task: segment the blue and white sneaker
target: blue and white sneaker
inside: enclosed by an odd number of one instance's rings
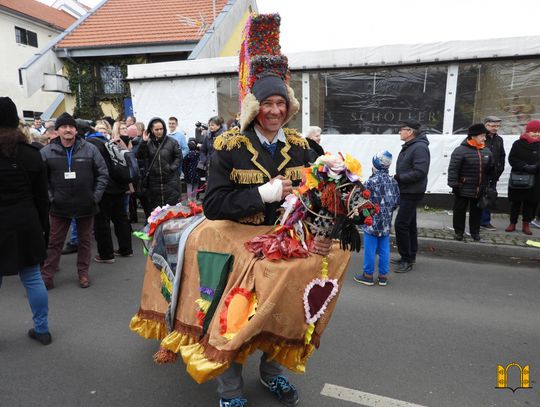
[[[355,281],[368,286],[373,286],[374,284],[373,278],[372,274],[371,276],[364,273],[362,274],[355,274],[353,277],[354,281]]]
[[[220,400],[219,407],[243,407],[247,405],[247,400],[239,397],[236,397],[231,399],[227,399],[221,398]]]
[[[283,404],[289,407],[292,407],[298,404],[299,400],[299,395],[294,385],[292,385],[286,377],[282,375],[277,375],[268,380],[260,379],[261,383]]]

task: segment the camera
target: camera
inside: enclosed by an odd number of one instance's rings
[[[205,130],[208,130],[208,125],[200,122],[201,121],[197,121],[195,124],[196,129],[197,128],[201,128]]]

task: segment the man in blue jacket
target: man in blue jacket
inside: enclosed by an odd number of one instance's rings
[[[394,177],[398,184],[400,192],[400,204],[395,223],[396,241],[400,258],[391,261],[398,266],[393,270],[398,273],[409,272],[416,260],[416,255],[418,247],[417,236],[417,206],[422,199],[426,190],[430,159],[429,142],[424,132],[420,131],[421,125],[416,121],[410,120],[402,123],[399,131],[400,139],[404,142],[396,163],[396,173]]]

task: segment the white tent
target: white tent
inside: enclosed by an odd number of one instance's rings
[[[455,41],[410,45],[393,45],[364,48],[294,53],[288,55],[290,70],[302,74],[302,129],[310,125],[310,101],[309,72],[320,70],[346,70],[369,67],[386,67],[445,64],[447,68],[446,95],[444,106],[444,118],[441,134],[429,134],[431,161],[427,193],[446,193],[450,191],[446,183],[448,165],[452,151],[464,138],[464,134],[453,134],[455,100],[459,63],[479,61],[517,60],[526,57],[537,61],[540,68],[540,37],[520,37],[515,38],[468,41]],[[183,129],[192,129],[195,121],[204,121],[211,116],[218,114],[218,102],[217,81],[220,76],[237,73],[238,57],[226,57],[129,66],[127,79],[130,83],[135,116],[146,122],[153,116],[163,117],[178,116]],[[326,151],[334,152],[349,152],[361,161],[365,178],[371,174],[371,158],[376,152],[387,149],[395,156],[390,172],[395,168],[395,160],[401,148],[401,143],[397,134],[323,134],[322,144]],[[508,163],[498,188],[501,195],[505,197],[509,168]],[[503,135],[507,155],[518,134]],[[535,81],[540,82],[540,77]]]

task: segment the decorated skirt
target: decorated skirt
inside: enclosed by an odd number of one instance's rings
[[[200,383],[216,377],[229,367],[232,362],[244,363],[247,357],[258,349],[267,353],[269,357],[294,372],[304,372],[307,361],[314,350],[319,347],[321,337],[332,315],[351,254],[339,249],[337,243],[327,257],[311,254],[307,257],[274,261],[258,257],[247,250],[244,244],[255,237],[268,233],[273,227],[244,225],[229,221],[172,219],[165,221],[154,235],[147,261],[139,311],[131,320],[130,329],[145,338],[160,340],[161,349],[156,355],[157,361],[172,361],[175,355],[181,355],[190,375]],[[194,227],[187,238],[183,231]]]

